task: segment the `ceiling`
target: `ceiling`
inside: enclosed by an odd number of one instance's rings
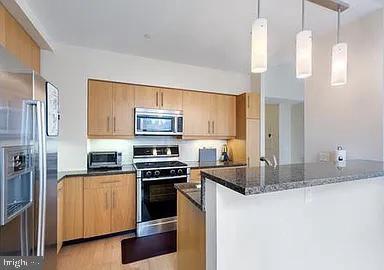
[[[244,0],[238,1],[226,0],[109,0],[23,0],[44,27],[51,41],[130,54],[182,63],[245,73],[249,73],[250,67],[250,37],[251,25],[256,15],[257,0]],[[295,36],[300,29],[301,19],[301,0],[263,0],[261,4],[261,16],[269,19],[269,55],[272,65],[294,56]],[[337,18],[335,13],[310,3],[306,3],[307,27],[313,30],[315,35],[335,28]],[[384,0],[347,0],[352,7],[343,14],[343,23],[349,22],[367,14],[383,6]]]

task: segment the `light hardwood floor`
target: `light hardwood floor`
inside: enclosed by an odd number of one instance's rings
[[[121,262],[121,240],[131,237],[128,235],[123,236],[119,236],[97,240],[87,242],[63,247],[58,256],[58,270],[118,270],[122,269],[127,270],[176,270],[176,253],[156,257],[130,264],[122,265]]]

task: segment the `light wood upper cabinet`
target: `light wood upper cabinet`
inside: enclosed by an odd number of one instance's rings
[[[41,52],[40,48],[36,43],[32,41],[31,48],[32,46],[32,66],[34,70],[38,73],[40,73],[40,56]]]
[[[182,110],[182,90],[170,89],[155,87],[135,85],[135,107],[155,109],[178,110]]]
[[[23,63],[27,66],[33,69],[38,73],[40,73],[40,49],[36,42],[29,35],[10,13],[0,4],[0,44],[4,46],[8,51],[19,59]]]
[[[126,84],[114,83],[113,86],[113,135],[130,136],[134,136],[134,109],[135,91],[133,86]]]
[[[147,108],[151,108],[155,109],[159,107],[159,91],[156,87],[142,86],[136,85],[135,87],[134,85],[135,91],[135,107]]]
[[[112,120],[113,110],[112,104],[113,90],[112,83],[100,81],[89,80],[88,89],[88,135],[93,136],[105,136],[113,134],[112,126],[113,118]]]
[[[172,110],[182,110],[183,92],[182,90],[170,89],[160,89],[159,92],[159,104],[161,109]]]
[[[5,34],[6,36],[5,29],[5,9],[0,3],[0,45],[5,46],[5,41],[6,39]]]
[[[211,107],[211,95],[203,92],[183,91],[183,102],[184,124],[184,136],[203,136],[201,137],[209,136],[211,131],[209,119],[210,119]]]
[[[136,225],[136,189],[135,174],[130,174],[128,175],[118,175],[104,176],[86,177],[84,184],[84,238],[127,230],[135,229]]]
[[[257,93],[247,93],[246,96],[246,103],[247,101],[246,108],[246,117],[249,118],[256,119],[260,119],[260,95]]]
[[[20,47],[21,41],[20,32],[17,22],[12,15],[11,15],[7,12],[5,12],[5,44],[8,51],[15,56],[21,55],[20,54],[21,49]]]
[[[63,241],[77,239],[83,237],[83,177],[72,177],[70,178],[66,178],[62,180],[63,184],[63,189],[64,193],[63,200]]]
[[[236,97],[227,95],[215,94],[200,92],[184,91],[183,96],[184,126],[184,137],[205,137],[228,138],[236,136]]]
[[[106,82],[103,81],[89,80],[88,91],[88,137],[132,137],[134,134],[134,101],[135,91],[133,86],[126,84]]]
[[[236,137],[236,97],[227,95],[214,95],[214,100],[215,100],[213,108],[215,110],[212,118],[213,122],[213,135],[220,137]]]

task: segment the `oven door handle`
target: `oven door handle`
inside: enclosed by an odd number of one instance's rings
[[[142,181],[145,182],[151,181],[166,180],[179,179],[186,178],[187,180],[188,176],[189,175],[184,175],[180,176],[170,177],[166,177],[150,178],[142,178]]]

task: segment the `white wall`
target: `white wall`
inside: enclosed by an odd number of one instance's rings
[[[303,80],[296,79],[296,75],[295,66],[293,63],[282,63],[282,64],[274,66],[269,67],[268,71],[262,75],[262,84],[265,89],[265,97],[268,98],[283,99],[295,101],[300,101],[304,100],[304,84]]]
[[[330,87],[331,59],[331,49],[335,42],[335,33],[320,37],[314,36],[314,64],[313,77],[307,81],[305,92],[305,160],[309,162],[318,160],[318,154],[322,151],[334,151],[337,145],[342,145],[346,148],[348,159],[360,158],[364,159],[383,160],[383,74],[383,44],[383,11],[379,10],[362,19],[342,28],[341,39],[349,44],[349,56],[348,85],[340,87]]]
[[[87,141],[86,132],[86,101],[87,79],[92,78],[115,81],[190,89],[228,93],[242,93],[250,90],[251,84],[249,75],[169,62],[129,55],[118,54],[111,52],[71,46],[60,44],[55,44],[55,53],[43,51],[41,58],[42,62],[42,75],[57,86],[60,91],[60,105],[62,116],[59,144],[59,170],[74,170],[86,168]]]
[[[384,177],[371,179],[283,191],[249,196],[245,196],[207,179],[205,194],[206,200],[206,218],[207,270],[231,270],[235,269],[248,270],[258,269],[267,270],[342,270],[382,270],[384,263],[384,232],[383,228],[384,212]]]

